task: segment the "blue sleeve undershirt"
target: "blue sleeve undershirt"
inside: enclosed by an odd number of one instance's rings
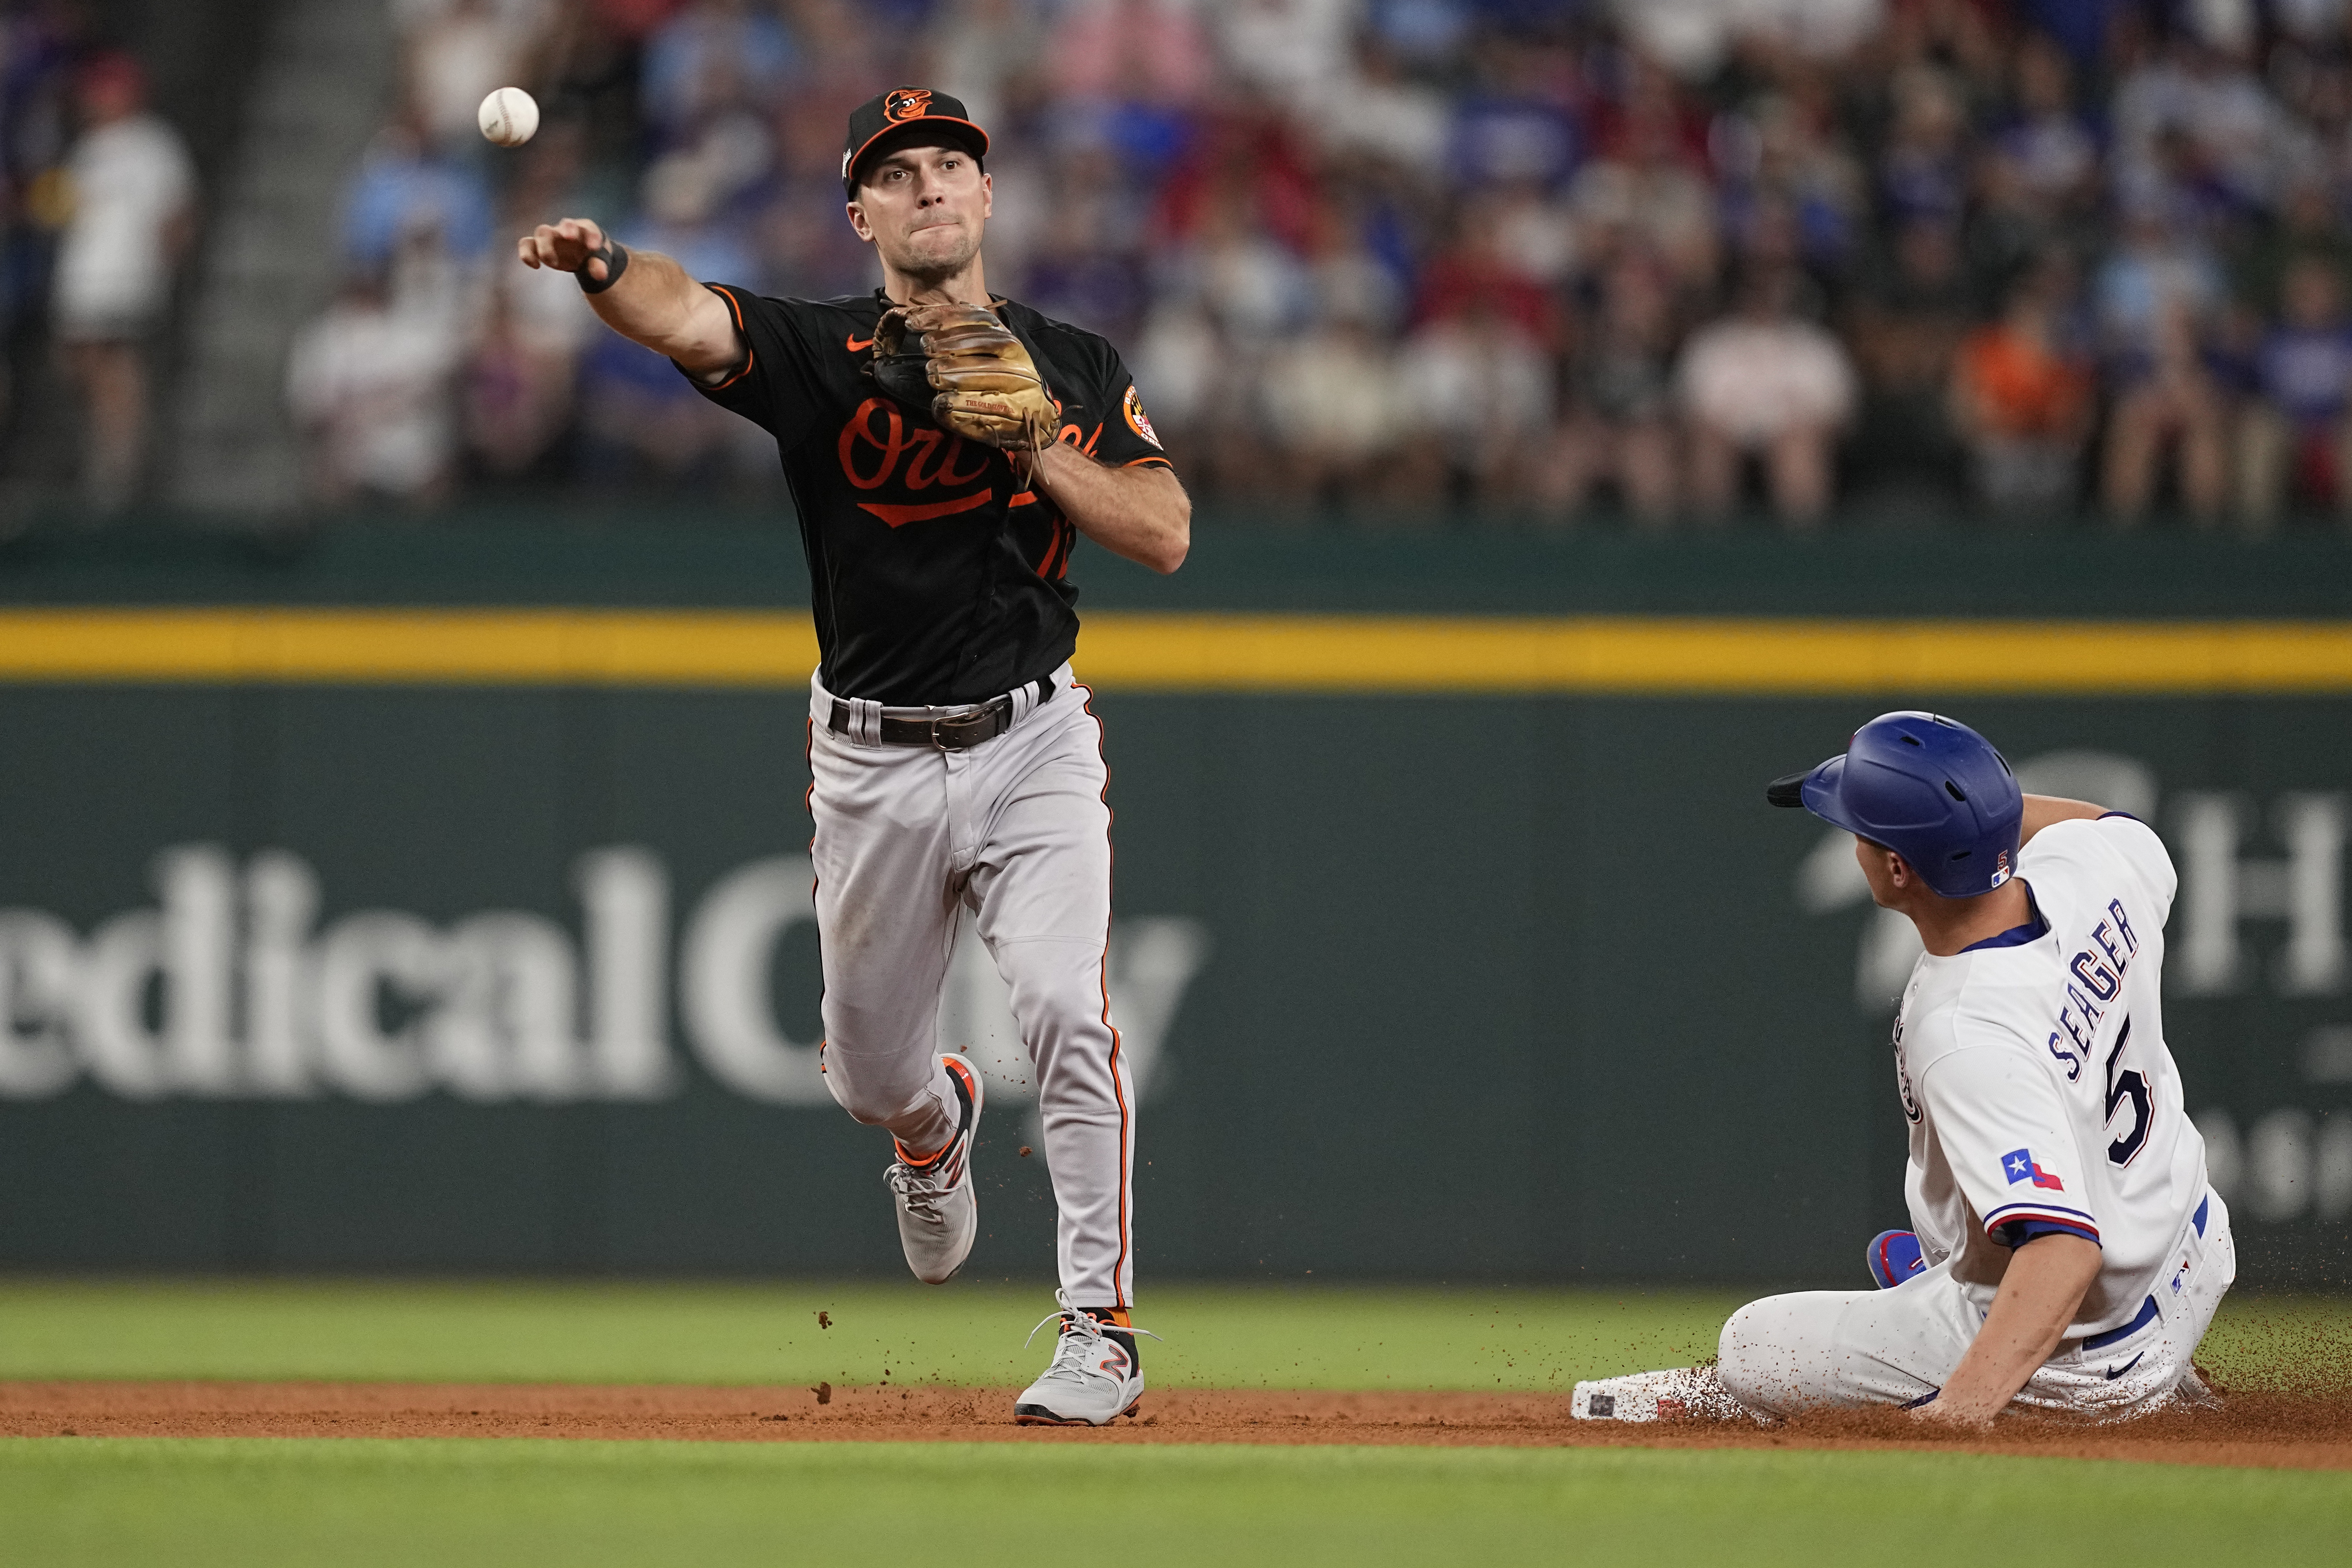
[[[2021,1219],[1997,1226],[1998,1237],[2003,1244],[2014,1249],[2043,1236],[2054,1234],[2073,1235],[2098,1245],[2098,1237],[2086,1227],[2046,1219]]]

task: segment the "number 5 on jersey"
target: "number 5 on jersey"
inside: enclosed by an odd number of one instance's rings
[[[2106,1152],[2110,1163],[2118,1167],[2128,1166],[2149,1137],[2152,1103],[2147,1078],[2137,1069],[2118,1068],[2130,1037],[2131,1020],[2126,1017],[2105,1059],[2105,1126],[2113,1127],[2118,1110],[2127,1100],[2132,1110],[2132,1122],[2128,1133],[2111,1142]]]

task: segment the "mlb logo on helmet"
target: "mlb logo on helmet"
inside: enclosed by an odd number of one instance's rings
[[[2063,1182],[2058,1176],[2042,1171],[2033,1160],[2028,1148],[2021,1148],[2002,1156],[2002,1166],[2007,1182],[2011,1184],[2030,1179],[2036,1188],[2063,1191]]]

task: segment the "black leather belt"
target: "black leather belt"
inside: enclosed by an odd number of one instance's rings
[[[878,721],[878,739],[884,744],[914,745],[953,751],[969,749],[1003,734],[1013,726],[1015,708],[1013,697],[1008,693],[964,712],[939,717],[913,718],[893,717],[886,712]],[[852,727],[849,702],[837,698],[833,701],[829,727],[834,732],[846,734]],[[1050,678],[1040,678],[1033,683],[1039,706],[1050,699],[1055,689]]]

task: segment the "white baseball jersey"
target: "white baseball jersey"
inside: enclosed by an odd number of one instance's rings
[[[2067,1337],[2105,1335],[2155,1316],[2155,1300],[2179,1286],[2192,1242],[2210,1216],[2203,1142],[2185,1114],[2179,1078],[2164,1039],[2159,990],[2164,929],[2178,879],[2157,833],[2133,817],[2113,813],[2095,820],[2066,820],[2039,831],[2020,853],[2016,876],[2028,886],[2032,920],[1951,957],[1921,956],[1906,988],[1895,1031],[1898,1081],[1910,1127],[1906,1199],[1928,1263],[1945,1262],[1980,1312],[1989,1310],[2015,1242],[2058,1228],[2096,1241],[2105,1258]]]

